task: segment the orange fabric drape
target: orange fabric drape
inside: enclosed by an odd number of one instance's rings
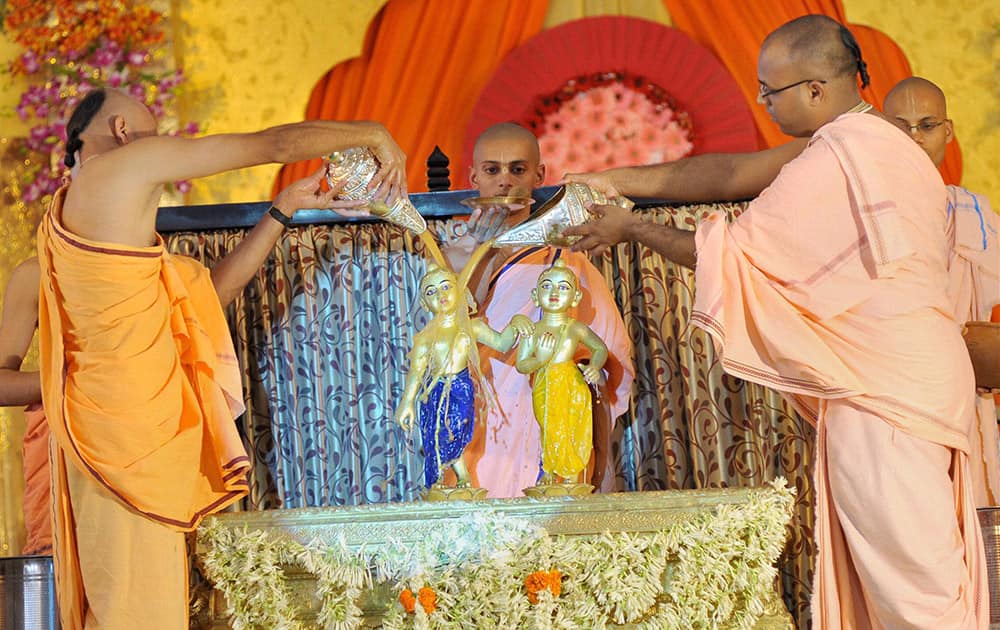
[[[714,0],[710,2],[694,2],[690,0],[663,0],[675,27],[688,34],[715,54],[731,73],[749,103],[759,132],[760,146],[771,147],[786,143],[789,139],[770,118],[764,107],[756,103],[758,88],[756,65],[761,44],[769,33],[789,20],[808,14],[825,14],[845,23],[844,11],[840,0]]]
[[[387,127],[408,156],[408,183],[410,191],[426,190],[426,159],[437,144],[452,160],[452,169],[460,160],[465,126],[478,95],[506,53],[540,31],[548,8],[548,1],[516,0],[509,2],[456,2],[452,0],[391,0],[371,23],[362,56],[337,65],[316,84],[307,107],[306,119],[377,120]],[[276,179],[275,191],[317,168],[319,160],[284,166]],[[451,171],[452,187],[465,187],[467,174]]]

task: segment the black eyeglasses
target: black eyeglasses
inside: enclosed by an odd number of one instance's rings
[[[900,119],[896,119],[895,124],[905,133],[912,135],[916,130],[924,134],[932,132],[943,124],[948,120],[935,121],[931,120],[927,121],[922,121],[914,125],[909,124],[908,122]]]
[[[759,87],[758,100],[761,101],[776,94],[800,85],[811,82],[816,82],[825,84],[826,80],[808,79],[804,79],[781,88],[775,89],[769,89],[761,83]]]

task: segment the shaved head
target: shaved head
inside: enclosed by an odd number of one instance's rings
[[[132,130],[143,135],[149,135],[150,130],[155,133],[156,127],[156,120],[146,105],[120,90],[106,90],[106,98],[102,107],[98,114],[98,119],[109,119],[120,115]]]
[[[867,85],[868,76],[865,62],[861,59],[861,52],[852,34],[840,23],[824,15],[807,15],[788,22],[769,34],[762,46],[758,61],[759,103],[766,105],[768,112],[784,133],[797,137],[809,137],[819,128],[841,115],[865,104],[859,93],[856,77],[860,72],[863,85]]]
[[[532,132],[517,124],[507,122],[492,125],[479,135],[474,145],[473,163],[470,169],[470,181],[483,197],[508,196],[529,197],[533,189],[541,185],[544,180],[545,169],[542,163],[537,139]]]
[[[537,139],[534,134],[525,128],[515,123],[506,122],[492,125],[479,135],[474,146],[473,157],[474,161],[480,160],[477,156],[486,145],[508,142],[512,144],[520,143],[532,147],[533,152],[532,156],[536,162],[540,162],[540,152]]]
[[[788,22],[769,34],[761,48],[777,45],[781,46],[788,55],[791,61],[811,76],[824,77],[853,77],[861,70],[863,83],[867,86],[867,73],[866,66],[862,60],[859,46],[851,33],[840,23],[826,15],[807,15]]]
[[[910,77],[895,85],[885,98],[884,113],[890,120],[911,137],[921,146],[936,165],[940,165],[944,159],[947,143],[951,142],[954,136],[952,121],[948,119],[946,99],[942,90],[934,83],[921,77]]]
[[[942,117],[947,117],[945,93],[934,83],[924,78],[913,76],[905,79],[896,84],[885,97],[885,110],[893,109],[898,111],[904,102],[916,98],[924,99],[934,103]]]
[[[98,89],[90,92],[76,105],[67,124],[67,142],[64,163],[71,168],[77,166],[80,152],[84,152],[90,155],[96,155],[126,144],[136,139],[157,134],[157,121],[148,108],[136,99],[120,91],[112,89]]]

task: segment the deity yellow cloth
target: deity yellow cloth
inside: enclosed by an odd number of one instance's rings
[[[780,390],[817,428],[817,456],[815,469],[817,557],[812,610],[814,624],[826,630],[865,628],[986,628],[989,620],[989,597],[984,548],[970,482],[970,434],[975,422],[972,366],[946,291],[949,251],[946,234],[946,192],[939,175],[920,147],[887,121],[869,114],[845,114],[818,130],[801,156],[784,166],[776,180],[730,226],[723,214],[715,213],[697,228],[696,293],[692,321],[710,334],[726,372]]]
[[[41,279],[39,306],[40,373],[44,406],[54,440],[54,487],[54,551],[60,612],[64,630],[83,628],[90,593],[102,594],[117,575],[133,575],[132,584],[143,584],[136,574],[160,571],[139,540],[133,543],[136,554],[86,556],[99,563],[118,558],[128,566],[81,567],[88,560],[78,553],[74,509],[86,497],[72,496],[74,485],[115,497],[119,517],[154,522],[160,530],[191,531],[205,515],[218,511],[246,494],[249,462],[233,420],[243,411],[240,374],[225,319],[208,270],[192,259],[168,254],[159,238],[156,246],[136,247],[91,241],[69,233],[60,223],[64,189],[57,193],[37,232]],[[113,527],[98,528],[98,535],[86,544],[109,549],[116,544]],[[141,611],[146,594],[137,586],[114,605],[132,604]],[[158,612],[146,608],[149,628]],[[80,473],[88,483],[73,484],[74,474]],[[113,588],[130,588],[118,580]]]
[[[603,370],[608,380],[600,392],[611,422],[628,411],[634,376],[631,340],[618,307],[603,275],[584,254],[550,247],[530,247],[513,254],[490,280],[490,293],[483,307],[483,315],[488,324],[499,330],[508,324],[514,315],[522,314],[536,321],[540,316],[540,309],[531,302],[531,290],[536,287],[539,274],[560,258],[576,274],[583,297],[579,305],[569,311],[569,315],[590,328],[608,346],[609,356]],[[465,452],[465,458],[477,486],[487,489],[489,498],[522,497],[522,489],[534,485],[538,479],[541,454],[539,428],[532,416],[532,389],[530,379],[516,370],[516,349],[503,354],[481,346],[480,351],[484,370],[496,393],[497,405],[489,406],[484,418],[477,420],[475,437]],[[613,459],[609,455],[605,468],[604,485],[599,490],[606,492],[613,491],[616,478]],[[608,442],[604,447],[606,452],[612,452]],[[610,437],[611,431],[609,427],[604,433]]]
[[[535,374],[532,392],[533,411],[540,428],[542,459],[542,467],[546,472],[572,479],[587,466],[592,446],[593,425],[590,389],[574,362],[570,361],[545,366]]]

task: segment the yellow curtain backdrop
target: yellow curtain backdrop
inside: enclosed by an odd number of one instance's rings
[[[545,17],[544,28],[550,28],[566,22],[582,18],[606,15],[616,15],[640,18],[667,25],[671,24],[670,17],[665,7],[661,3],[649,0],[550,0],[548,11]]]

